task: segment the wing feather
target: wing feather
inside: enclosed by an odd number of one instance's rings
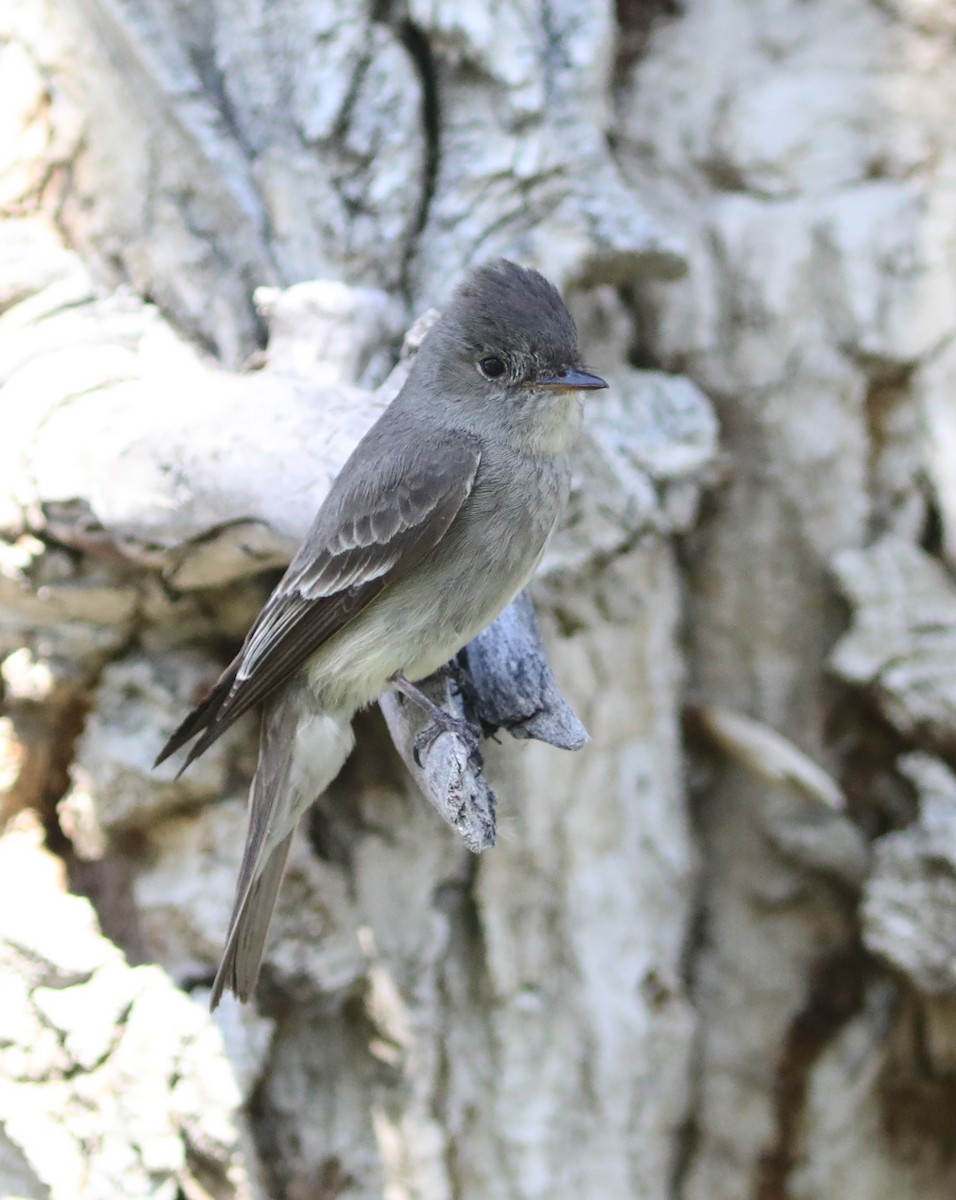
[[[252,627],[241,650],[205,700],[190,713],[168,740],[156,761],[160,762],[202,731],[202,735],[191,748],[183,769],[248,709],[266,697],[323,644],[349,622],[381,592],[409,572],[443,537],[474,486],[481,455],[477,441],[463,434],[445,435],[430,446],[411,445],[383,472],[369,446],[346,465],[316,517],[313,527]]]

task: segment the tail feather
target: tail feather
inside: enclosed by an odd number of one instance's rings
[[[210,998],[210,1009],[215,1010],[226,987],[243,1002],[250,1000],[257,982],[269,927],[295,829],[271,852],[261,872],[237,903]]]
[[[227,987],[242,1000],[249,999],[256,985],[271,918],[294,832],[302,814],[336,776],[352,747],[351,714],[318,712],[305,676],[297,678],[267,704],[263,714],[258,763],[249,796],[247,836],[237,881],[234,906],[222,959],[212,988],[211,1007],[215,1008]]]

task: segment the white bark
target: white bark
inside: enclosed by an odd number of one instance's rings
[[[696,0],[679,19],[660,25],[620,96],[623,163],[652,210],[666,211],[691,246],[692,269],[684,282],[645,290],[645,354],[686,371],[717,400],[729,465],[726,481],[689,548],[688,646],[694,700],[744,710],[785,734],[839,777],[863,831],[910,819],[894,761],[901,743],[853,693],[834,690],[827,653],[847,621],[828,576],[836,554],[842,578],[852,559],[876,534],[893,533],[914,554],[927,525],[926,465],[942,477],[943,448],[928,457],[921,422],[938,419],[952,406],[939,393],[953,378],[936,365],[954,330],[950,168],[956,147],[945,111],[953,97],[944,48],[950,19],[942,7],[844,1],[812,11],[799,4]],[[795,857],[779,836],[780,822],[800,820],[791,802],[735,769],[717,769],[701,779],[698,832],[704,863],[700,942],[692,956],[700,1034],[696,1059],[695,1138],[680,1190],[686,1198],[864,1195],[881,1171],[892,1171],[891,1195],[948,1195],[948,1173],[888,1167],[914,1140],[920,1156],[932,1157],[938,1134],[914,1115],[923,1067],[911,1043],[892,1064],[905,1086],[892,1091],[882,1066],[895,1015],[872,1016],[863,984],[857,922],[846,886]],[[922,637],[900,645],[901,619],[874,558],[866,574],[862,558],[850,585],[857,626],[834,662],[847,681],[852,645],[877,647],[888,676],[852,679],[891,699],[893,677],[911,677],[911,695],[927,696],[912,654],[925,654]],[[919,610],[922,576],[902,569],[888,586]],[[863,1066],[841,1047],[844,1035],[870,1046]],[[855,1089],[855,1124],[840,1107]],[[874,1112],[886,1113],[886,1132],[874,1135]],[[888,600],[879,613],[863,588]],[[947,545],[951,521],[948,507],[941,511]]]

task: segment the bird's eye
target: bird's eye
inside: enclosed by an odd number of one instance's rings
[[[480,360],[477,365],[481,373],[488,379],[496,379],[501,377],[506,371],[506,366],[502,359],[496,356],[487,356]]]

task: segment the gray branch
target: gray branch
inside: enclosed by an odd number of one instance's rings
[[[468,674],[474,691],[476,712],[486,730],[506,729],[514,738],[540,740],[563,749],[578,750],[590,740],[587,731],[561,693],[546,656],[533,606],[527,592],[522,592],[498,619],[468,645],[465,656]]]
[[[415,782],[438,813],[456,832],[472,852],[477,854],[494,845],[496,830],[496,796],[482,773],[483,760],[466,738],[450,730],[443,730],[417,705],[394,690],[381,696],[380,705],[393,741]],[[424,693],[457,719],[466,721],[473,731],[476,739],[480,739],[480,728],[452,674],[438,672],[418,685]]]
[[[470,643],[453,669],[440,671],[419,685],[426,694],[459,721],[466,721],[478,746],[482,735],[503,728],[518,739],[534,738],[564,749],[579,750],[588,740],[588,733],[559,690],[547,659],[531,600],[524,591],[490,626]],[[442,728],[419,707],[396,692],[388,692],[379,700],[391,737],[413,778],[437,812],[455,830],[474,854],[495,845],[496,796],[482,773],[483,761],[467,737]]]

